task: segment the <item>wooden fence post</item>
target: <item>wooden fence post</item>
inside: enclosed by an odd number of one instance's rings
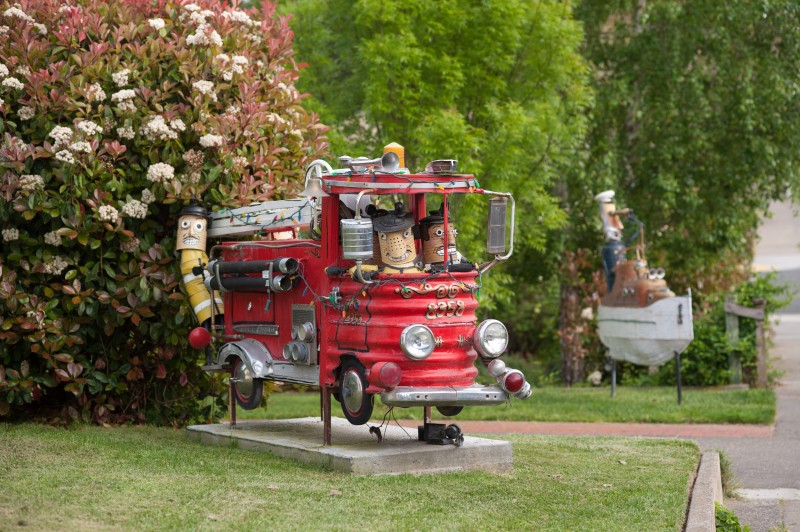
[[[756,339],[757,361],[757,371],[756,386],[764,388],[768,387],[766,352],[766,342],[764,329],[765,311],[765,299],[753,299],[754,308],[737,305],[727,299],[724,305],[725,312],[735,316],[750,318],[756,320]]]
[[[762,319],[756,319],[756,339],[757,361],[757,386],[760,388],[768,388],[766,343],[764,323],[764,318],[762,314]],[[753,299],[754,307],[764,313],[765,299]]]

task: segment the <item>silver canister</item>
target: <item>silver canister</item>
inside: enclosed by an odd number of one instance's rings
[[[373,258],[373,227],[372,220],[368,218],[362,218],[360,219],[342,219],[340,222],[343,250],[343,258],[350,260],[367,260]]]

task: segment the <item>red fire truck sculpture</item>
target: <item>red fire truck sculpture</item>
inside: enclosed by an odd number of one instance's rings
[[[456,416],[466,405],[497,405],[507,402],[511,395],[525,400],[532,392],[521,371],[508,368],[500,358],[509,341],[505,326],[493,318],[477,323],[476,314],[481,277],[498,263],[507,260],[513,251],[514,203],[511,194],[483,190],[472,175],[457,174],[455,160],[433,161],[423,173],[411,174],[403,167],[403,148],[391,143],[381,159],[340,158],[346,169],[334,170],[324,161],[313,161],[306,172],[305,198],[271,202],[211,214],[209,238],[257,232],[262,238],[224,242],[210,247],[207,264],[198,263],[183,277],[186,282],[202,277],[209,294],[210,320],[189,335],[192,346],[210,352],[211,331],[221,344],[213,360],[207,355],[206,371],[230,372],[231,394],[244,409],[256,408],[261,402],[263,380],[321,386],[325,444],[330,443],[330,395],[340,403],[344,416],[355,426],[370,420],[376,393],[386,407],[425,407],[425,426],[420,428],[420,439],[459,444],[463,439],[457,426],[430,424],[430,407],[436,407],[444,416]],[[463,260],[455,247],[455,231],[449,219],[449,197],[458,194],[489,195],[489,228],[487,250],[494,258],[478,266]],[[476,359],[484,363],[499,386],[477,385]],[[300,238],[294,229],[285,240],[277,232],[308,223],[308,238]],[[429,214],[425,200],[441,206]],[[231,399],[231,421],[235,424],[235,407]],[[379,208],[400,198],[393,208]],[[507,216],[511,227],[506,236]]]

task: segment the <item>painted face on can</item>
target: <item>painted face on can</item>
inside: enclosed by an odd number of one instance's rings
[[[407,268],[413,266],[414,260],[416,258],[414,240],[412,229],[410,227],[402,230],[391,232],[378,232],[382,262],[387,266],[399,268]]]
[[[423,238],[423,250],[424,262],[428,264],[443,263],[445,260],[444,245],[444,224],[435,223],[426,227],[427,234],[427,238]],[[457,252],[456,243],[457,230],[453,228],[451,223],[448,233],[448,255],[453,259]]]
[[[178,223],[178,228],[176,250],[190,249],[205,251],[207,235],[207,220],[203,217],[189,214],[180,217]]]

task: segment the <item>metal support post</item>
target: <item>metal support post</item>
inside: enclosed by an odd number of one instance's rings
[[[616,392],[616,363],[615,359],[611,358],[611,398],[615,398]]]
[[[235,428],[237,423],[236,414],[236,401],[234,395],[234,386],[233,381],[229,378],[229,408],[230,428]]]
[[[323,439],[323,446],[331,445],[331,392],[329,387],[323,385],[321,388],[322,402]]]
[[[680,353],[676,351],[675,353],[676,371],[677,394],[678,404],[681,405],[682,403],[682,394],[681,371],[681,367],[680,363],[681,363]]]

